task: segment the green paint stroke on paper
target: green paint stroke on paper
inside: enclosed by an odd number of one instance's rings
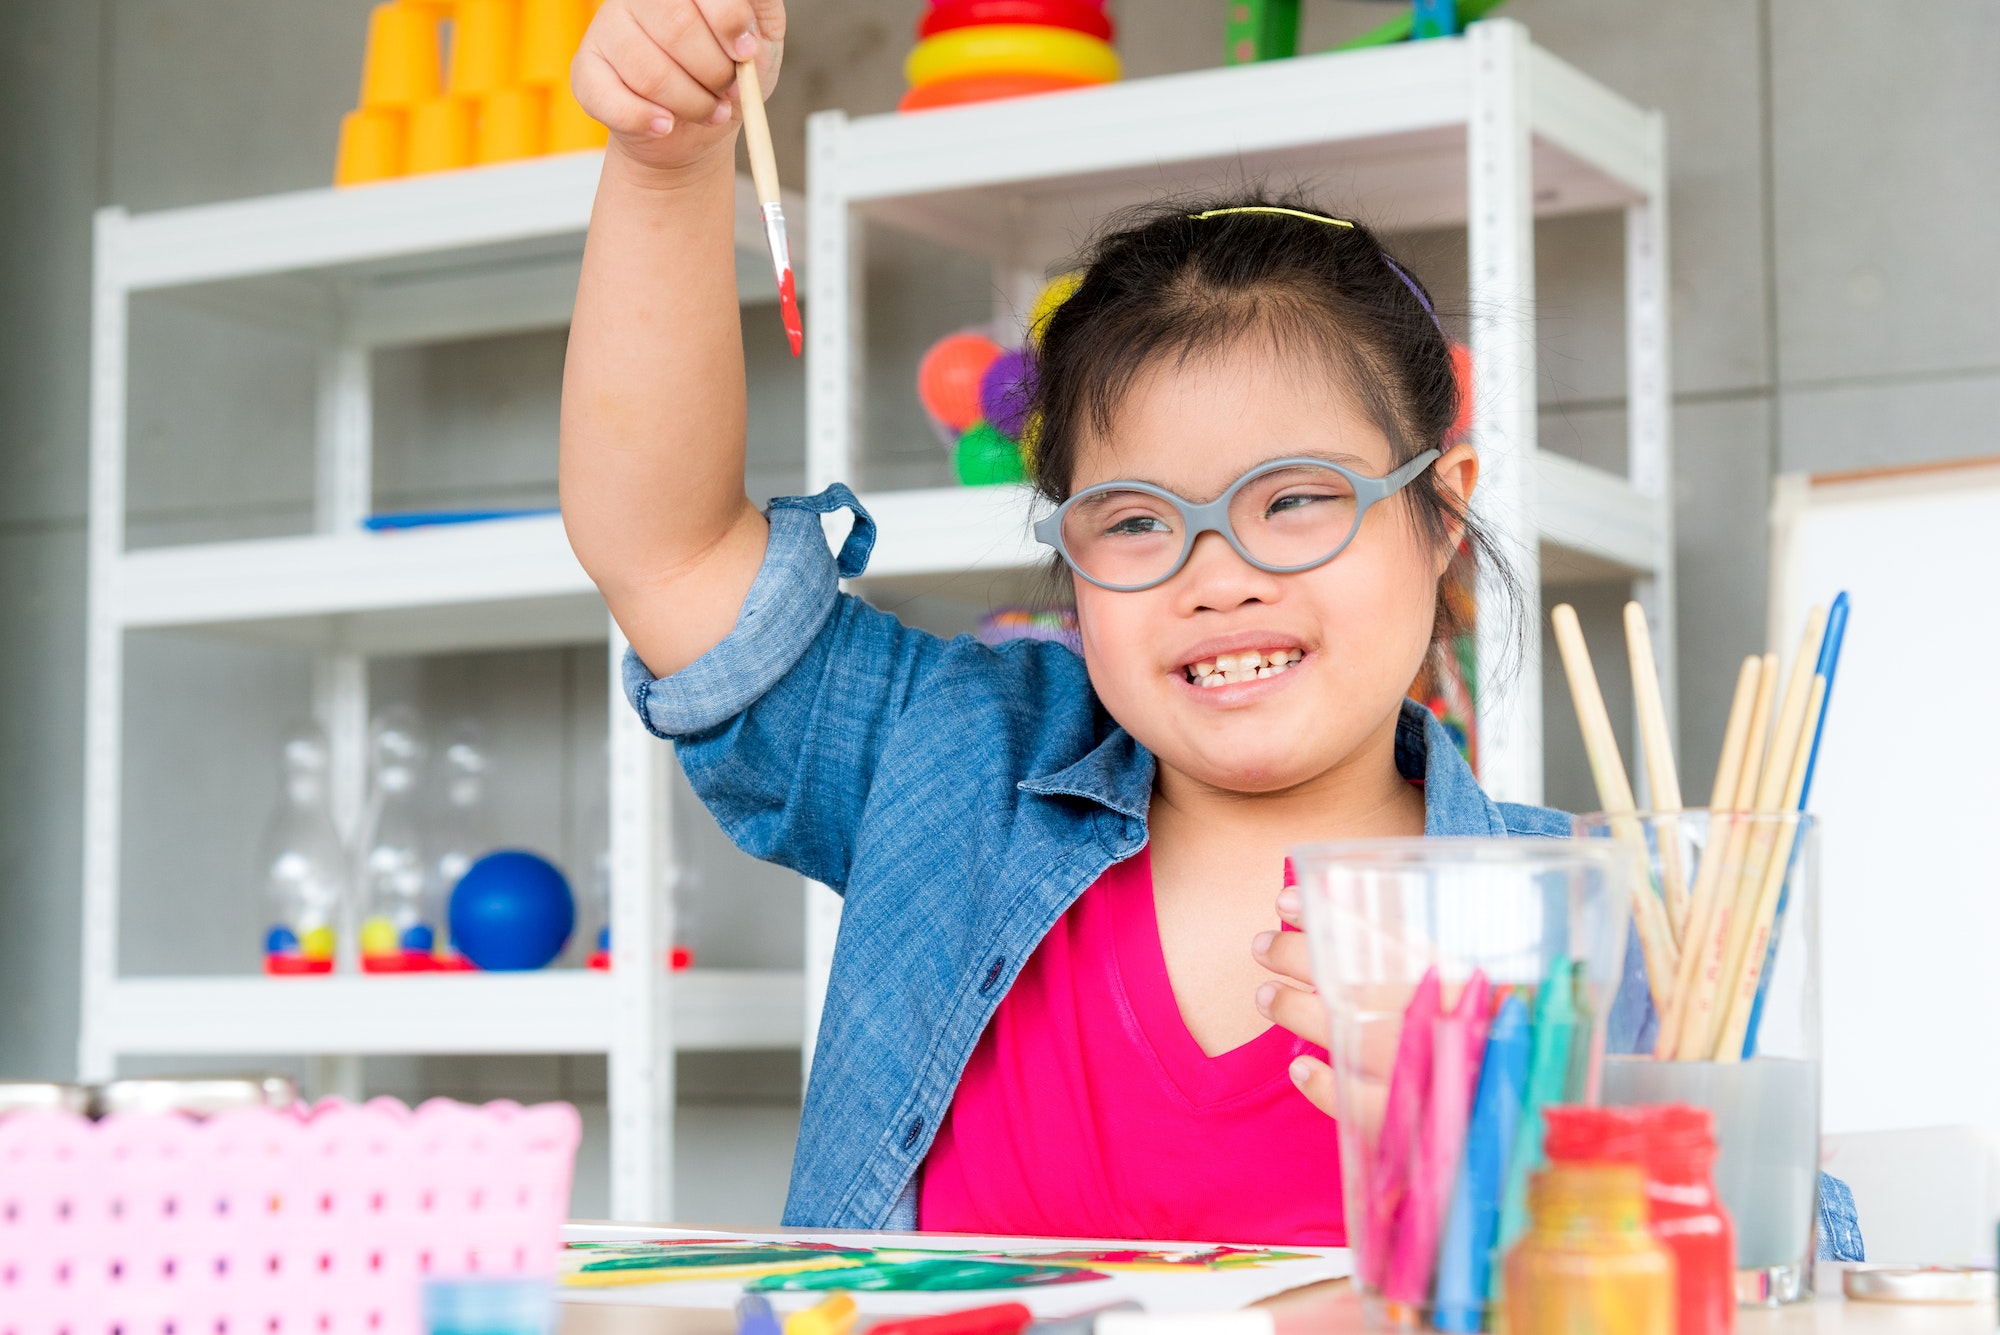
[[[1073,1266],[1045,1266],[993,1260],[940,1258],[923,1260],[870,1262],[836,1269],[760,1277],[745,1284],[746,1291],[766,1291],[949,1292],[1013,1289],[1095,1281],[1107,1278],[1103,1273]]]

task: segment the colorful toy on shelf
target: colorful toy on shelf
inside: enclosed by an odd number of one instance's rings
[[[1296,56],[1300,0],[1227,0],[1225,26],[1225,64],[1236,65]],[[1392,19],[1331,49],[1345,51],[1455,34],[1496,9],[1503,0],[1409,0],[1404,11]]]
[[[1032,355],[1025,349],[1013,349],[1004,352],[991,363],[981,378],[979,392],[980,415],[1010,440],[1018,442],[1030,415],[1032,387]]]
[[[1016,640],[1031,639],[1063,644],[1074,652],[1081,653],[1081,639],[1074,608],[995,607],[980,620],[976,637],[983,644],[996,645]]]
[[[388,0],[371,10],[358,107],[342,119],[334,183],[346,185],[555,153],[602,148],[608,133],[582,110],[569,89],[568,68],[590,17],[591,0]],[[451,23],[449,69],[445,68],[441,27]]]
[[[481,969],[501,971],[533,970],[546,966],[559,956],[575,925],[575,903],[566,879],[556,867],[537,855],[525,851],[505,850],[487,854],[467,869],[452,892],[448,909],[452,944]]]
[[[954,469],[962,484],[973,486],[1020,482],[1026,475],[1019,447],[992,424],[983,420],[976,423],[959,438],[954,454]]]
[[[898,107],[905,112],[1110,83],[1121,76],[1120,62],[1111,44],[1115,31],[1101,0],[932,0],[917,27],[918,43],[906,59],[905,74],[909,88]]]
[[[1057,309],[1077,291],[1083,280],[1082,272],[1070,272],[1058,276],[1047,283],[1030,306],[1024,325],[1024,335],[1029,346],[1038,346],[1044,328]]]
[[[951,444],[979,419],[981,382],[986,371],[1003,353],[996,341],[978,332],[963,331],[945,336],[932,345],[919,362],[917,377],[918,398],[943,442]]]
[[[328,787],[329,750],[324,736],[317,727],[305,726],[291,733],[283,747],[283,792],[263,838],[261,861],[269,921],[264,943],[266,973],[276,975],[331,973],[336,947],[336,931],[348,891],[348,862],[332,819]]]
[[[360,958],[362,970],[373,973],[421,972],[433,968],[437,931],[426,911],[426,873],[417,785],[425,751],[414,712],[403,706],[385,711],[375,722],[370,737],[370,795],[357,842],[359,870]]]

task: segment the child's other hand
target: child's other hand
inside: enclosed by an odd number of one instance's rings
[[[754,53],[767,98],[777,81],[786,21],[782,0],[606,0],[591,22],[572,65],[572,84],[580,105],[612,131],[613,151],[641,166],[668,173],[731,150],[738,110],[734,107],[736,62]]]
[[[1258,962],[1284,980],[1260,985],[1256,999],[1259,1011],[1272,1022],[1324,1049],[1331,1049],[1330,1023],[1324,1006],[1313,985],[1307,936],[1301,931],[1263,932],[1253,940],[1252,951]],[[1395,1034],[1389,1026],[1371,1025],[1361,1031],[1361,1070],[1353,1077],[1350,1093],[1359,1106],[1364,1134],[1372,1138],[1381,1123],[1395,1057]],[[1289,1071],[1296,1085],[1312,1104],[1330,1117],[1336,1116],[1334,1076],[1327,1062],[1303,1055],[1294,1058]],[[1278,916],[1291,927],[1303,927],[1297,888],[1287,887],[1277,898]]]
[[[1330,1028],[1326,1011],[1314,988],[1306,936],[1302,931],[1261,932],[1252,942],[1252,952],[1257,961],[1286,981],[1262,983],[1255,998],[1259,1012],[1271,1021],[1323,1049],[1330,1048]],[[1331,1069],[1326,1062],[1305,1055],[1294,1058],[1290,1070],[1294,1083],[1314,1105],[1329,1116],[1335,1116],[1334,1085]],[[1280,920],[1293,927],[1300,926],[1301,906],[1296,888],[1288,887],[1280,893],[1277,904]]]

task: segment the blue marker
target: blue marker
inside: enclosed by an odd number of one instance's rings
[[[1531,1052],[1532,1029],[1521,991],[1509,991],[1493,1022],[1484,1053],[1461,1165],[1456,1179],[1438,1265],[1434,1325],[1444,1332],[1477,1332],[1483,1328],[1488,1281],[1498,1229],[1501,1198],[1507,1178],[1507,1160],[1523,1105]]]
[[[736,1335],[781,1335],[781,1328],[770,1302],[762,1294],[746,1293],[737,1302],[736,1311],[738,1322]]]
[[[1807,808],[1849,612],[1850,600],[1847,592],[1841,591],[1831,604],[1814,675],[1825,677],[1826,683],[1819,714],[1815,722],[1798,809],[1802,814]],[[1780,940],[1790,887],[1789,868],[1776,907],[1755,998],[1746,1029],[1742,1058],[1746,1061],[1755,1054],[1761,1018]],[[1801,855],[1803,841],[1795,841],[1792,855],[1794,859]]]

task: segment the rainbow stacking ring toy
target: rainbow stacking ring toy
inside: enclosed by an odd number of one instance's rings
[[[910,52],[905,65],[906,81],[913,90],[952,79],[994,75],[1036,75],[1073,80],[1080,83],[1102,83],[1116,80],[1120,74],[1119,57],[1107,41],[1067,28],[1025,24],[998,24],[955,28],[924,39]]]
[[[914,111],[988,101],[1095,86],[1093,82],[1040,74],[1006,74],[1002,73],[947,79],[908,90],[898,102],[898,111]]]
[[[966,27],[1001,25],[1030,25],[1069,29],[1109,43],[1115,37],[1112,21],[1092,0],[938,0],[919,21],[916,35],[921,40]]]

